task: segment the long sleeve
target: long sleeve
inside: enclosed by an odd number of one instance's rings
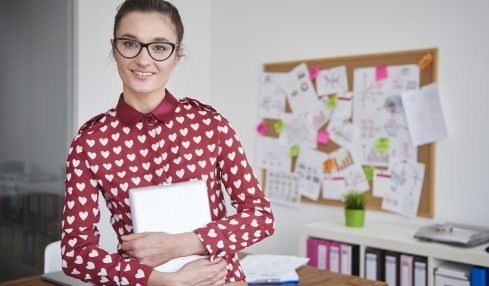
[[[152,268],[130,259],[124,258],[118,253],[109,254],[99,246],[99,234],[96,226],[100,219],[100,214],[98,204],[98,197],[101,180],[96,179],[95,175],[102,166],[90,165],[87,156],[94,156],[94,154],[86,151],[87,144],[91,144],[91,139],[84,139],[83,134],[79,134],[72,143],[67,160],[66,177],[66,187],[62,226],[62,268],[65,273],[76,278],[99,285],[145,285],[151,272]]]
[[[247,159],[242,146],[234,130],[226,119],[220,115],[216,115],[218,125],[217,129],[219,134],[217,155],[218,173],[223,186],[231,198],[231,203],[237,210],[236,214],[210,223],[204,227],[196,230],[195,232],[202,241],[211,255],[216,255],[221,256],[234,254],[246,247],[251,245],[273,234],[274,230],[274,219],[268,199],[264,195],[260,185]],[[239,272],[234,274],[239,276]]]

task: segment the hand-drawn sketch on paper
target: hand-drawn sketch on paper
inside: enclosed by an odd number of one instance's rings
[[[317,147],[316,136],[316,132],[312,133],[305,125],[305,122],[298,115],[286,113],[282,118],[284,125],[283,129],[279,136],[279,142],[284,146],[300,145],[308,147],[314,149]]]
[[[318,98],[316,92],[312,83],[309,76],[309,72],[305,63],[299,65],[289,72],[286,78],[286,90],[288,102],[294,114],[302,114],[306,113],[316,105],[317,105]]]
[[[259,136],[258,139],[257,162],[257,167],[268,170],[277,170],[289,172],[291,168],[291,159],[288,154],[289,148],[280,144],[278,138],[264,137]]]
[[[338,93],[339,92],[348,91],[348,82],[346,70],[346,66],[339,66],[329,69],[325,69],[320,71],[316,80],[317,93],[321,96]]]
[[[359,131],[359,140],[362,164],[374,166],[388,167],[390,160],[407,159],[412,161],[416,161],[417,154],[416,147],[412,145],[410,139],[401,99],[400,97],[401,93],[407,90],[419,88],[419,67],[416,65],[402,65],[398,66],[386,66],[386,73],[379,81],[377,75],[378,71],[376,67],[362,68],[358,68],[354,70],[354,116],[353,114],[354,125],[358,127]],[[375,146],[379,138],[389,138],[391,143],[388,151],[380,150]]]
[[[415,217],[418,210],[422,187],[424,180],[425,165],[420,163],[413,162],[406,160],[401,160],[399,161],[391,162],[389,169],[391,177],[391,187],[390,192],[385,193],[382,203],[382,208],[388,210],[412,217]]]
[[[286,100],[286,81],[287,73],[262,73],[260,76],[260,90],[261,96],[260,101],[260,110],[259,110],[261,118],[280,119],[282,114],[285,112]]]
[[[309,198],[316,201],[319,197],[322,179],[323,179],[323,162],[327,159],[327,154],[323,152],[311,149],[305,148],[300,152],[295,167],[295,172],[299,178],[299,187],[302,195]]]

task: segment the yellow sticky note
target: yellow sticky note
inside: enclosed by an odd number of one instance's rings
[[[290,148],[289,152],[289,156],[292,157],[297,157],[299,155],[300,151],[300,146],[298,145],[294,145]]]
[[[364,171],[367,181],[373,181],[373,178],[374,172],[376,168],[372,166],[363,166]]]
[[[390,148],[390,140],[389,138],[381,137],[382,138],[378,138],[375,143],[375,147],[376,151],[381,153],[388,152]]]
[[[329,97],[326,103],[326,106],[329,108],[335,108],[337,105],[338,100],[338,96],[336,94],[334,95]]]
[[[278,121],[274,123],[273,128],[274,126],[275,133],[280,134],[282,131],[284,127],[284,124],[282,120],[278,120]]]

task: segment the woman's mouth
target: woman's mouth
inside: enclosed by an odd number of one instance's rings
[[[150,77],[156,73],[150,72],[145,72],[132,70],[132,71],[138,78],[142,79],[146,79]]]

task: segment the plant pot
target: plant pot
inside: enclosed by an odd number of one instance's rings
[[[345,216],[346,226],[353,227],[362,227],[364,226],[365,216],[365,210],[363,209],[345,209]]]

